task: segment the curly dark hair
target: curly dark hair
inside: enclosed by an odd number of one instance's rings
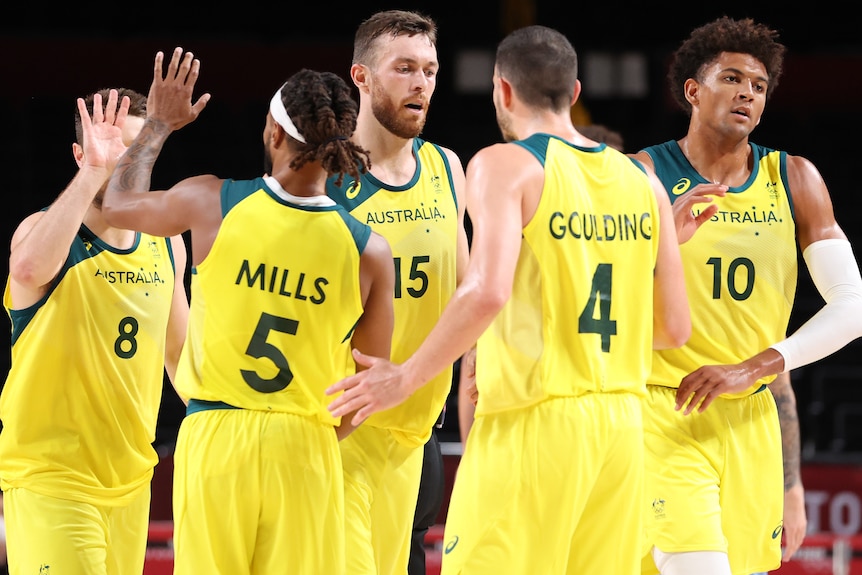
[[[675,101],[687,114],[691,115],[691,104],[686,100],[683,87],[686,81],[690,78],[700,81],[704,67],[715,61],[722,52],[738,53],[751,55],[763,64],[766,69],[768,79],[767,100],[777,88],[787,47],[778,41],[779,36],[778,32],[749,18],[743,19],[734,19],[724,16],[695,29],[674,53],[668,75],[668,84]]]
[[[130,106],[128,114],[131,117],[136,117],[146,119],[147,115],[147,96],[134,90],[123,88],[115,88],[118,93],[118,103],[125,96],[130,97]],[[103,106],[106,104],[111,88],[103,88],[86,96],[85,101],[86,107],[92,116],[93,111],[94,97],[97,93],[101,95]],[[74,124],[77,144],[83,145],[83,134],[82,121],[75,103]]]
[[[333,73],[302,69],[287,80],[280,91],[284,108],[307,143],[295,142],[301,151],[290,163],[290,168],[299,169],[308,162],[319,161],[329,175],[338,174],[336,185],[340,185],[345,173],[357,179],[370,168],[370,153],[350,140],[356,126],[359,105],[353,100],[349,87],[342,78]]]

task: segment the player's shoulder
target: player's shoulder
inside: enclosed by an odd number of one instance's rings
[[[450,164],[453,165],[461,166],[463,163],[460,157],[453,149],[435,142],[433,142],[419,138],[414,138],[414,148],[418,151],[425,149],[430,149],[435,150],[440,154],[445,157]]]
[[[645,167],[649,169],[654,169],[654,164],[652,156],[645,150],[640,150],[639,152],[626,154],[632,161],[636,162]]]

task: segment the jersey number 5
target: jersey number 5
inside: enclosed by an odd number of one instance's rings
[[[251,388],[263,393],[271,393],[285,389],[292,382],[293,376],[287,359],[275,345],[267,342],[268,335],[272,331],[296,335],[298,326],[298,321],[269,314],[262,313],[246,351],[247,355],[256,358],[269,358],[280,370],[270,379],[263,379],[257,372],[249,370],[241,370],[242,377]]]

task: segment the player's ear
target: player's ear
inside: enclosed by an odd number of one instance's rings
[[[514,91],[512,86],[503,76],[497,76],[495,81],[499,82],[498,83],[501,101],[505,108],[511,107]]]
[[[355,86],[361,91],[368,91],[368,71],[367,67],[361,64],[353,64],[350,69],[350,76]]]
[[[72,151],[73,157],[75,161],[79,168],[82,166],[84,155],[83,148],[79,144],[75,142],[76,143],[72,143]]]
[[[690,78],[686,80],[683,88],[685,97],[688,102],[693,106],[699,104],[699,84],[694,78]]]
[[[581,91],[581,85],[580,80],[576,80],[575,83],[571,102],[570,107],[575,105],[580,95]]]

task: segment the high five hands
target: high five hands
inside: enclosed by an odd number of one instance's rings
[[[111,89],[104,107],[101,94],[96,93],[93,98],[93,112],[91,117],[83,98],[77,98],[78,111],[81,118],[83,157],[80,164],[99,169],[105,169],[108,174],[113,170],[119,158],[125,152],[126,147],[123,141],[123,127],[127,118],[130,105],[130,98],[126,95],[118,102],[118,90]]]
[[[154,74],[147,101],[147,121],[154,122],[155,126],[171,131],[175,131],[194,121],[206,106],[212,96],[208,93],[203,93],[193,105],[192,102],[193,91],[200,72],[200,60],[195,58],[192,52],[184,52],[183,48],[178,47],[174,49],[166,74],[163,69],[164,53],[160,51],[156,53],[154,64]]]

